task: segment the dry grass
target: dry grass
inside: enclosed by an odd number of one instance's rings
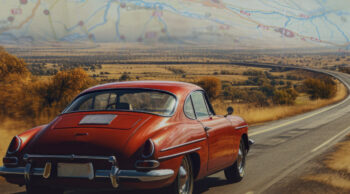
[[[350,175],[350,141],[348,137],[348,140],[343,142],[338,143],[335,150],[327,155],[323,163],[326,168],[330,170],[330,173],[317,174],[313,174],[307,175],[302,177],[303,180],[309,181],[313,181],[330,186],[331,187],[339,188],[343,190],[350,190],[350,181],[349,177]]]
[[[235,114],[241,116],[246,120],[248,124],[253,125],[265,122],[276,120],[287,117],[303,113],[323,107],[340,101],[347,96],[347,91],[344,85],[339,82],[337,84],[338,88],[336,96],[331,99],[327,100],[316,100],[312,101],[307,98],[299,99],[296,105],[292,106],[288,105],[280,106],[260,107],[256,107],[252,105],[248,104],[234,104],[226,102],[217,101],[213,102],[214,109],[216,110],[217,114],[225,114],[227,106],[232,106],[235,110]]]
[[[324,162],[327,167],[333,170],[340,171],[345,171],[350,174],[350,141],[344,141],[346,142],[342,142],[337,145],[337,150],[329,155]]]
[[[165,61],[164,65],[146,64],[148,65],[132,64],[104,64],[101,69],[97,69],[95,72],[89,71],[88,72],[91,76],[95,74],[100,75],[101,72],[109,72],[98,79],[110,78],[111,79],[117,79],[125,72],[130,73],[129,75],[133,80],[137,77],[141,80],[167,80],[176,81],[193,82],[203,76],[214,76],[218,78],[223,81],[236,82],[240,81],[241,82],[247,80],[249,76],[243,75],[242,76],[243,72],[248,70],[269,71],[269,68],[238,66],[215,64],[200,64],[202,65],[194,64],[190,65],[186,64],[170,65],[166,65]],[[180,69],[185,72],[186,77],[182,77],[182,74],[175,74],[167,69],[169,67]],[[292,71],[288,72],[276,72],[270,73],[275,76],[280,75],[287,75],[288,73],[292,73]],[[222,71],[230,72],[230,75],[223,75],[219,73]],[[216,71],[217,75],[213,75]]]
[[[330,186],[339,188],[343,190],[343,189],[350,190],[350,180],[343,177],[337,174],[329,173],[325,174],[309,175],[302,178],[307,181],[315,181],[320,183],[325,184]]]

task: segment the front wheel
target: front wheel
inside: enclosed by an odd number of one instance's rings
[[[174,182],[169,188],[172,194],[192,194],[193,190],[194,180],[193,175],[192,164],[191,160],[189,156],[185,156],[183,159],[179,169],[178,174]]]
[[[231,182],[238,182],[242,180],[245,174],[245,170],[246,156],[247,152],[245,148],[245,144],[243,139],[241,139],[239,148],[238,153],[237,159],[233,165],[225,169],[224,171],[226,179]]]
[[[63,194],[64,192],[64,190],[60,189],[55,189],[47,187],[36,186],[30,185],[26,185],[26,193],[29,194],[42,194],[40,193],[45,194],[43,193],[52,194]]]

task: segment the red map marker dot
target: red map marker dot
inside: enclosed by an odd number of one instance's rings
[[[20,3],[24,5],[25,3],[26,5],[28,1],[26,0],[20,0]]]
[[[126,7],[126,3],[122,2],[120,5],[121,8],[125,8]]]
[[[125,36],[124,35],[120,35],[120,39],[123,40],[125,40]]]
[[[84,21],[79,21],[78,25],[81,26],[85,25],[84,24]]]
[[[162,33],[166,33],[168,31],[164,28],[162,28],[161,31]]]
[[[50,13],[50,11],[46,9],[43,11],[44,16],[45,15],[49,15]]]
[[[90,34],[88,35],[89,39],[94,39],[94,34]]]
[[[10,22],[13,22],[14,21],[14,17],[12,16],[10,16],[6,19]]]

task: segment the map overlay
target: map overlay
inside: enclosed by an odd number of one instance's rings
[[[350,0],[344,0],[11,0],[0,0],[0,43],[13,43],[53,41],[58,42],[82,42],[86,41],[97,42],[122,42],[196,44],[210,44],[223,45],[244,48],[254,48],[254,45],[261,45],[258,47],[277,48],[282,46],[289,47],[327,47],[350,50]]]

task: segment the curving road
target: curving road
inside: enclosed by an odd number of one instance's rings
[[[221,172],[211,176],[198,182],[198,188],[200,193],[262,193],[283,179],[296,171],[302,171],[306,163],[315,157],[319,155],[346,136],[350,131],[350,99],[349,95],[346,99],[339,103],[332,105],[310,112],[296,116],[272,122],[259,126],[250,128],[249,134],[251,138],[255,140],[255,144],[252,148],[248,155],[246,171],[246,176],[242,182],[230,185],[225,183],[224,174]],[[322,70],[317,70],[334,76],[344,83],[349,90],[350,88],[350,75],[337,72]]]
[[[255,127],[251,127],[249,132],[250,138],[254,139],[255,143],[248,155],[246,171],[246,176],[241,183],[229,184],[225,180],[223,172],[218,173],[201,180],[196,183],[196,193],[249,193],[262,193],[276,184],[285,177],[290,176],[296,171],[302,171],[306,163],[323,152],[342,139],[346,134],[350,133],[350,102],[350,97],[337,104],[332,105],[310,112],[289,118],[267,123],[263,125]],[[10,185],[0,180],[0,188],[1,193],[10,193],[23,192],[25,188]],[[332,75],[340,80],[350,89],[350,75],[337,72],[322,70],[316,70]],[[69,193],[82,193],[78,191]],[[100,191],[95,193],[102,193]]]

